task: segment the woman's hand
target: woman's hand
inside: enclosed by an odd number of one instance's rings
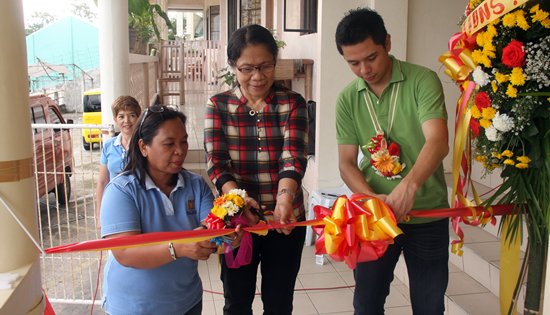
[[[284,198],[278,198],[274,211],[274,217],[275,221],[279,221],[282,225],[283,224],[293,223],[297,221],[294,212],[293,203],[290,198],[282,199]],[[276,229],[277,232],[282,233],[286,235],[290,234],[293,228],[294,227],[289,227],[291,228]]]
[[[258,202],[254,199],[250,197],[246,197],[245,200],[245,207],[243,211],[243,215],[248,221],[251,226],[255,225],[259,222],[260,218],[258,215],[258,211],[261,211],[261,208]]]
[[[225,237],[230,240],[231,240],[231,243],[230,244],[232,248],[236,248],[239,247],[243,237],[244,233],[244,232],[242,229],[242,225],[240,224],[235,228],[235,232],[227,235]]]
[[[217,252],[217,244],[213,243],[208,240],[198,242],[194,243],[174,243],[174,245],[177,257],[187,257],[194,260],[207,260],[211,254]]]

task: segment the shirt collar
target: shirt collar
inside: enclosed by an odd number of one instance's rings
[[[114,141],[114,146],[122,146],[121,141],[122,137],[122,133],[119,133],[116,137]]]
[[[234,95],[239,99],[240,105],[246,105],[248,101],[247,99],[242,92],[240,88],[240,86],[236,86],[233,91],[234,91]],[[270,90],[270,91],[264,100],[266,104],[269,104],[274,97],[275,93],[274,87],[275,83]]]
[[[155,189],[159,190],[160,192],[160,189],[153,181],[147,173],[144,175],[146,176],[145,181],[145,186],[146,190]],[[181,173],[178,174],[178,179],[176,185],[172,191],[172,192],[178,189],[179,188],[184,188],[185,186],[183,177]]]
[[[405,76],[403,72],[402,71],[400,61],[396,59],[393,55],[389,55],[389,56],[392,61],[392,74],[388,86],[392,84],[393,83],[400,82],[405,80]],[[361,78],[358,78],[356,86],[357,91],[360,92],[363,90],[369,90],[366,81]]]

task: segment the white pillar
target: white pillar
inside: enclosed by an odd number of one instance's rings
[[[0,4],[0,42],[4,43],[0,55],[0,141],[0,197],[9,207],[0,202],[0,273],[8,273],[17,274],[19,278],[12,289],[0,290],[0,314],[43,314],[44,304],[42,297],[39,259],[38,250],[7,209],[12,211],[34,238],[38,238],[37,221],[32,162],[33,148],[30,124],[26,52],[22,5],[20,0],[2,0]]]
[[[113,124],[114,120],[111,110],[111,104],[119,95],[129,95],[129,49],[128,26],[128,1],[123,1],[99,0],[98,6],[99,10],[99,42],[100,64],[102,115],[102,124]]]

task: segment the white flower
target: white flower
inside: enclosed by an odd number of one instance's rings
[[[246,190],[242,189],[231,189],[229,192],[229,194],[232,194],[237,195],[244,199],[248,196],[247,195]]]
[[[498,111],[493,119],[493,126],[499,131],[504,133],[509,131],[513,129],[515,125],[514,126],[514,121],[512,117],[510,117],[506,114],[500,114]]]
[[[238,213],[239,209],[234,203],[230,201],[227,201],[222,204],[222,207],[226,209],[229,216],[233,216]]]
[[[494,142],[502,140],[502,136],[496,128],[492,125],[490,127],[485,129],[485,134],[488,140]]]
[[[475,83],[482,87],[490,83],[490,76],[486,73],[484,72],[480,66],[477,66],[474,70],[472,74],[473,79]]]

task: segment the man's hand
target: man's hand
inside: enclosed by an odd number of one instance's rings
[[[415,200],[416,189],[405,183],[407,182],[400,182],[394,189],[383,201],[391,208],[395,216],[397,222],[403,222],[412,208]]]

